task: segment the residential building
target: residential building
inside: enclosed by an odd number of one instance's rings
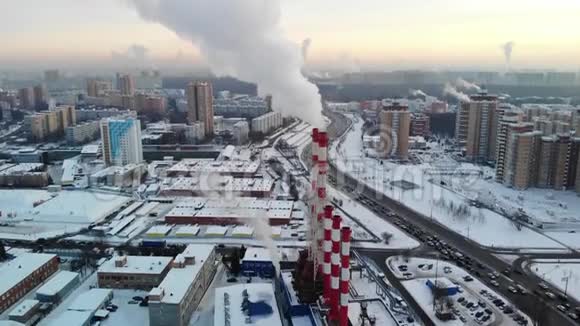
[[[139,120],[133,118],[119,119],[113,119],[110,118],[101,120],[101,132],[103,159],[107,165],[118,165],[137,164],[143,162],[143,153],[141,139],[141,125]]]
[[[170,257],[146,256],[115,256],[104,263],[100,266],[97,272],[98,284],[100,288],[134,289],[149,290],[158,286],[168,273],[173,259]]]
[[[107,95],[112,89],[112,83],[111,81],[107,81],[96,79],[90,79],[88,80],[87,81],[87,96],[92,97],[103,97]]]
[[[236,145],[241,145],[247,143],[249,139],[249,125],[247,121],[240,121],[233,125],[232,131],[232,135]]]
[[[41,283],[58,270],[58,259],[56,255],[52,254],[24,253],[19,255],[14,259],[0,266],[0,277],[2,281],[0,284],[0,312],[6,311],[12,305],[18,301],[30,291]]]
[[[408,107],[395,102],[385,106],[384,105],[379,115],[379,120],[381,143],[377,151],[379,155],[384,158],[397,158],[405,161],[408,157],[410,125],[410,115]]]
[[[254,97],[247,95],[235,95],[233,96],[220,94],[214,101],[213,106],[215,116],[222,116],[226,118],[236,118],[253,119],[266,114],[272,111],[271,107],[271,103],[268,102],[268,96],[266,99],[259,97]]]
[[[265,135],[270,133],[275,130],[281,127],[283,122],[282,115],[278,112],[270,112],[255,118],[251,120],[251,131],[254,133],[261,133]]]
[[[134,96],[135,92],[135,83],[134,78],[130,75],[122,75],[118,77],[118,81],[119,85],[118,85],[121,95],[123,95]]]
[[[147,94],[140,93],[135,95],[135,108],[137,112],[152,113],[165,113],[166,107],[166,101],[165,97]]]
[[[48,104],[48,91],[46,87],[46,86],[41,84],[34,87],[33,89],[34,103],[34,107],[37,109],[44,109]]]
[[[90,122],[85,122],[65,129],[65,136],[67,144],[74,146],[84,144],[91,141],[98,139],[100,135],[100,121],[92,121]]]
[[[65,129],[76,124],[76,115],[75,108],[71,106],[61,106],[49,111],[44,111],[25,116],[24,123],[25,129],[30,133],[32,142],[33,140],[38,142],[43,141],[50,137],[58,137],[65,134]]]
[[[23,88],[19,90],[18,95],[20,106],[20,108],[27,110],[31,110],[34,109],[35,105],[34,98],[34,92],[33,88],[27,87],[29,88]]]
[[[213,137],[214,133],[214,124],[213,95],[212,85],[207,82],[198,82],[196,83],[192,82],[187,85],[186,92],[188,107],[188,120],[190,124],[192,124],[198,121],[202,122],[204,126],[205,136],[208,137]]]
[[[485,91],[479,94],[471,96],[470,102],[461,103],[461,114],[458,118],[459,130],[459,137],[464,132],[465,124],[467,121],[466,150],[466,155],[468,159],[476,162],[495,161],[498,119],[497,115],[498,107],[498,100],[496,96],[487,94]],[[465,115],[467,115],[467,120],[465,121]]]
[[[508,148],[508,143],[510,139],[510,132],[512,131],[512,127],[517,125],[521,123],[521,117],[516,114],[507,114],[499,121],[497,134],[496,153],[496,181],[502,183],[505,169],[507,148]],[[529,131],[535,129],[532,123]],[[525,125],[530,126],[530,122]]]
[[[538,187],[543,188],[553,188],[559,190],[564,190],[568,188],[569,184],[568,176],[569,172],[569,162],[571,146],[571,138],[567,136],[550,135],[552,136],[543,136],[541,139],[541,145],[539,155]]]
[[[410,136],[421,136],[426,137],[430,135],[430,118],[428,115],[420,113],[415,113],[411,115],[411,119]]]
[[[188,325],[192,315],[198,306],[205,293],[208,289],[214,276],[216,269],[216,258],[215,247],[212,245],[201,245],[191,244],[186,247],[186,249],[173,260],[171,269],[158,287],[153,288],[149,293],[149,324],[152,326],[184,326]]]
[[[536,186],[537,181],[538,167],[538,150],[541,138],[541,132],[535,131],[530,131],[529,127],[524,124],[523,125],[514,127],[510,134],[507,148],[505,174],[504,172],[503,182],[506,186],[521,190]]]

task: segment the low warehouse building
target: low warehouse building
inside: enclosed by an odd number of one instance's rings
[[[269,278],[273,277],[275,273],[275,269],[271,259],[269,251],[267,249],[261,248],[250,247],[246,251],[244,256],[242,260],[241,267],[242,274],[250,276],[259,276],[263,278]]]
[[[78,273],[66,271],[60,271],[52,278],[37,290],[36,295],[36,299],[42,302],[46,302],[57,303],[62,301],[71,290],[77,286],[80,282],[80,278]]]
[[[96,312],[105,307],[110,303],[113,297],[113,293],[112,290],[106,289],[97,289],[92,289],[78,296],[67,308],[67,310],[61,313],[55,318],[46,323],[47,326],[60,326],[64,325],[71,326],[89,326]]]
[[[172,257],[138,256],[116,256],[102,264],[99,268],[97,273],[98,277],[98,285],[102,288],[124,288],[149,290],[159,285],[168,273],[171,265]]]
[[[37,300],[25,300],[17,305],[9,314],[9,319],[15,321],[22,323],[27,323],[31,322],[32,323],[36,321],[32,319],[37,319],[40,317],[36,316],[40,306],[40,302]]]

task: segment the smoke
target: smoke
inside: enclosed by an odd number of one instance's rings
[[[311,38],[307,38],[303,40],[301,49],[302,51],[302,56],[305,64],[307,61],[309,52],[311,44],[312,44],[312,40]]]
[[[304,63],[299,46],[286,38],[281,27],[281,0],[127,0],[143,18],[152,22],[159,23],[172,30],[180,37],[199,46],[200,51],[214,73],[221,76],[228,75],[249,82],[257,83],[260,94],[270,94],[275,98],[276,110],[285,115],[296,115],[315,126],[323,126],[321,97],[316,86],[308,81],[302,74],[301,69]]]
[[[515,42],[514,41],[510,41],[503,44],[501,46],[501,50],[502,48],[505,59],[507,69],[509,70],[511,64],[511,60],[514,46],[515,46]]]
[[[267,218],[251,218],[250,221],[251,226],[254,228],[254,234],[257,239],[260,240],[269,252],[274,266],[277,272],[281,271],[280,270],[280,262],[279,255],[276,244],[272,238],[272,229]]]
[[[429,96],[425,92],[419,89],[410,89],[409,92],[411,95],[417,97],[417,96],[421,96],[426,98]]]
[[[470,102],[470,97],[466,94],[460,91],[455,87],[449,83],[446,83],[443,93],[445,94],[443,95],[449,95],[457,99],[462,102]]]
[[[456,86],[457,88],[469,91],[481,91],[482,89],[481,87],[473,83],[471,83],[461,78],[458,78],[456,82]]]
[[[133,44],[123,51],[122,52],[114,51],[111,52],[111,57],[113,61],[117,64],[125,66],[142,67],[149,65],[151,61],[149,55],[149,49],[143,45],[137,44]]]

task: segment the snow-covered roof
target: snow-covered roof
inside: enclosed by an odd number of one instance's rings
[[[211,235],[214,236],[216,235],[223,236],[227,233],[228,227],[226,226],[208,226],[205,232],[206,237]]]
[[[81,294],[68,306],[67,310],[81,311],[85,311],[93,313],[98,309],[113,296],[112,290],[108,289],[93,288],[88,291]],[[62,324],[65,325],[70,325],[68,324]]]
[[[252,236],[254,232],[254,228],[249,226],[243,225],[239,225],[241,226],[236,226],[232,232],[232,236]]]
[[[147,237],[148,236],[156,236],[163,235],[163,236],[169,233],[173,227],[173,225],[156,225],[152,227],[146,232]]]
[[[179,304],[183,299],[190,286],[197,277],[197,275],[215,248],[213,245],[190,244],[186,248],[183,253],[177,256],[175,260],[183,259],[183,257],[194,257],[194,264],[185,266],[182,268],[172,268],[158,287],[153,289],[150,293],[150,295],[158,295],[163,292],[160,302],[167,304]],[[212,264],[214,262],[207,262]]]
[[[23,253],[11,261],[0,266],[0,278],[3,282],[0,282],[0,295],[4,294],[9,290],[21,282],[32,273],[57,256],[53,254],[29,253]]]
[[[171,257],[152,256],[115,256],[102,264],[98,269],[98,273],[136,274],[161,274],[167,267],[171,263],[172,259]],[[122,262],[122,266],[118,267],[116,265],[116,261]]]
[[[253,247],[249,247],[246,251],[244,257],[241,261],[260,261],[265,262],[270,261],[271,263],[272,259],[270,253],[267,249],[263,248]]]
[[[261,163],[257,161],[218,161],[198,159],[184,159],[166,171],[169,173],[209,173],[232,174],[256,174]]]
[[[281,326],[282,324],[278,308],[273,285],[270,283],[252,283],[248,284],[240,284],[224,287],[217,288],[215,291],[215,301],[214,326],[220,326],[244,324],[246,320],[246,316],[240,307],[243,301],[243,291],[247,292],[249,301],[255,303],[260,302],[269,305],[272,309],[272,313],[259,315],[251,316],[251,324],[254,326]]]
[[[79,277],[78,273],[67,271],[60,271],[53,277],[42,286],[36,292],[37,295],[51,296],[55,295],[59,292],[75,279]]]
[[[81,154],[88,155],[97,155],[99,151],[100,146],[98,145],[86,145],[82,147]]]
[[[179,227],[175,234],[177,236],[181,236],[196,235],[199,233],[200,229],[200,227],[196,225],[186,225],[188,226],[183,226]]]
[[[291,218],[294,205],[294,201],[272,200],[268,200],[245,197],[235,198],[227,201],[221,200],[198,198],[179,203],[166,215],[173,217],[222,217],[248,219],[251,218]]]
[[[86,325],[91,319],[93,315],[93,311],[83,311],[67,310],[62,313],[57,317],[47,324],[46,326],[63,326],[61,325],[79,326]]]
[[[9,316],[12,317],[20,317],[24,316],[33,309],[37,306],[39,305],[39,301],[35,300],[27,299],[18,304],[15,308],[10,311]]]
[[[11,175],[21,173],[25,173],[33,171],[37,171],[43,168],[45,164],[41,163],[22,163],[18,164],[4,164],[0,166],[0,175]]]
[[[162,191],[193,191],[197,192],[206,191],[208,192],[213,191],[248,192],[257,191],[270,191],[274,184],[274,180],[269,178],[235,178],[231,176],[220,176],[210,175],[208,178],[188,177],[177,178],[172,184],[162,189]]]

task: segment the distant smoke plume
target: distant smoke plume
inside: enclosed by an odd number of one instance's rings
[[[514,45],[515,47],[515,43],[514,41],[510,41],[503,44],[502,43],[501,48],[503,52],[505,59],[506,66],[507,70],[509,70],[511,65],[511,61]]]
[[[469,91],[481,91],[482,89],[481,87],[473,83],[471,83],[461,78],[458,78],[456,82],[456,86],[457,88]]]
[[[121,52],[117,51],[111,51],[111,57],[114,62],[119,65],[126,66],[137,67],[142,68],[148,65],[150,65],[149,50],[148,48],[142,45],[138,44],[134,44],[130,46],[126,50]]]
[[[416,97],[421,96],[426,98],[429,96],[425,92],[419,89],[410,89],[409,92],[411,95]]]
[[[302,49],[301,47],[302,52],[302,56],[305,63],[307,62],[309,52],[311,44],[312,44],[312,40],[311,38],[307,38],[303,40],[302,45]]]
[[[454,86],[449,83],[448,82],[445,86],[444,91],[444,95],[449,95],[453,97],[462,102],[470,102],[470,98],[467,94],[463,93],[455,88]]]
[[[322,126],[321,97],[316,86],[307,81],[300,71],[304,63],[299,46],[286,38],[281,27],[281,0],[128,0],[144,19],[161,24],[172,30],[183,39],[190,41],[199,47],[201,53],[215,74],[232,76],[248,82],[257,83],[260,94],[272,94],[276,104],[275,109],[285,115],[297,115],[315,126]]]

